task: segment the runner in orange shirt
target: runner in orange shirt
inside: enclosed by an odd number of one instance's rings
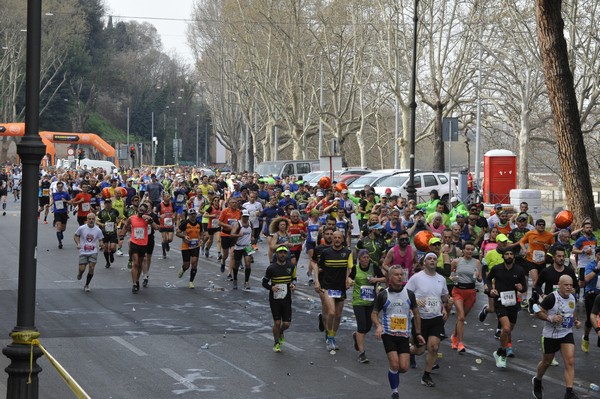
[[[88,193],[89,187],[87,184],[81,186],[82,191],[74,197],[72,205],[77,205],[77,219],[79,226],[81,226],[86,223],[87,217],[91,210],[90,203],[92,196]]]
[[[221,273],[225,273],[225,264],[235,244],[236,239],[231,237],[230,235],[232,227],[241,219],[241,212],[239,208],[239,203],[237,198],[232,197],[227,201],[227,206],[221,213],[219,217],[219,226],[221,230],[220,234],[221,238],[222,257],[221,264]],[[230,274],[233,267],[233,262],[230,262],[229,268]]]

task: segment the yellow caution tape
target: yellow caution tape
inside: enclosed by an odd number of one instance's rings
[[[92,399],[73,378],[41,344],[39,340],[40,333],[36,331],[21,331],[17,332],[12,332],[11,335],[14,344],[31,345],[30,356],[30,372],[27,384],[31,384],[31,376],[33,368],[33,347],[38,346],[43,353],[58,372],[60,376],[64,379],[68,386],[73,392],[78,399]]]

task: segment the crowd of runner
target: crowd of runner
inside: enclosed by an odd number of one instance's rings
[[[389,195],[377,196],[368,186],[351,194],[344,185],[329,184],[313,187],[294,177],[260,176],[250,173],[216,173],[209,175],[193,168],[147,168],[107,174],[102,170],[40,171],[38,219],[47,224],[50,211],[59,249],[63,248],[65,228],[73,215],[79,226],[73,238],[79,251],[77,279],[82,279],[87,269],[84,290],[88,292],[101,253],[107,269],[126,248],[132,283],[132,293],[138,294],[141,285],[148,288],[156,235],[160,235],[160,255],[167,259],[175,236],[181,243],[180,279],[189,271],[188,287],[192,290],[201,257],[216,259],[232,290],[238,290],[238,277],[243,278],[243,289],[250,289],[250,277],[260,241],[266,240],[268,265],[261,285],[268,290],[273,323],[274,352],[281,352],[292,320],[292,295],[296,289],[298,260],[304,258],[309,264],[307,280],[321,299],[322,310],[315,322],[324,334],[324,347],[333,355],[338,349],[336,338],[345,302],[351,302],[358,326],[352,336],[359,363],[368,363],[364,338],[373,328],[376,337],[382,340],[389,362],[388,378],[393,398],[398,398],[399,375],[416,366],[416,356],[426,355],[421,384],[434,388],[431,372],[436,366],[439,344],[450,332],[451,348],[461,354],[468,350],[463,340],[467,315],[476,306],[477,292],[483,291],[489,299],[477,308],[482,322],[491,314],[496,315],[499,346],[493,353],[497,368],[507,368],[507,359],[515,356],[512,333],[520,311],[529,312],[544,321],[542,348],[544,353],[531,384],[534,398],[543,399],[542,377],[549,366],[557,364],[553,355],[559,351],[564,359],[566,399],[579,397],[573,390],[575,345],[574,328],[584,327],[580,350],[588,353],[591,334],[600,337],[598,318],[600,311],[600,253],[590,220],[584,220],[581,226],[547,226],[544,219],[534,220],[525,201],[515,211],[496,204],[488,213],[481,204],[465,204],[454,197],[445,204],[434,189],[425,203]],[[0,201],[5,211],[9,191],[17,202],[22,178],[17,167],[0,174]],[[577,320],[576,303],[584,303],[586,320]],[[451,311],[457,313],[454,326],[445,325]]]

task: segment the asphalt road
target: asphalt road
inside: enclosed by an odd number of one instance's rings
[[[382,344],[369,334],[366,344],[370,364],[359,364],[350,338],[355,326],[350,305],[346,307],[337,341],[340,349],[335,356],[325,350],[323,335],[317,329],[318,297],[306,283],[306,258],[300,259],[299,290],[295,295],[293,321],[281,353],[272,353],[271,319],[267,292],[259,285],[266,266],[265,243],[255,257],[251,291],[231,290],[215,259],[201,260],[194,290],[187,289],[188,276],[176,278],[181,262],[177,237],[167,260],[154,258],[149,287],[133,296],[125,257],[117,257],[117,262],[108,270],[100,263],[88,293],[83,292],[83,281],[76,281],[77,250],[71,238],[76,228],[76,219],[70,217],[64,249],[58,250],[52,225],[39,224],[36,325],[41,334],[41,343],[93,398],[350,398],[388,398],[387,363]],[[474,311],[468,318],[465,336],[466,354],[452,352],[448,341],[442,342],[440,368],[432,374],[437,387],[428,388],[419,384],[425,358],[417,358],[418,367],[400,376],[401,397],[420,395],[435,399],[531,397],[531,379],[541,355],[540,340],[542,322],[522,313],[514,333],[515,358],[509,360],[507,370],[497,370],[492,355],[499,343],[493,336],[495,317],[489,316],[485,323],[480,323]],[[15,324],[18,268],[18,235],[20,212],[17,204],[10,203],[7,216],[0,217],[0,343],[3,347],[10,343],[8,336]],[[584,354],[579,348],[581,331],[576,335],[576,389],[582,398],[600,396],[588,388],[592,382],[600,385],[600,350],[592,340],[590,353]],[[39,374],[40,398],[68,398],[74,396],[45,357],[37,362],[44,370]],[[563,370],[560,365],[549,370],[544,380],[545,398],[563,398]],[[5,396],[7,377],[0,378],[0,396]],[[456,319],[451,315],[446,330],[450,333]],[[0,367],[6,367],[10,360],[0,355]],[[485,297],[479,296],[475,309],[480,309]],[[208,289],[209,281],[215,282],[216,290]]]

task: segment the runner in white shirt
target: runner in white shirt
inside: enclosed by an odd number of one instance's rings
[[[434,253],[430,252],[425,255],[423,263],[424,267],[423,270],[413,275],[407,282],[406,289],[414,292],[419,310],[421,321],[421,333],[426,342],[426,345],[418,345],[411,347],[411,354],[416,355],[422,355],[427,349],[426,360],[426,364],[421,382],[424,386],[431,387],[435,386],[430,374],[437,358],[437,354],[442,337],[444,333],[444,324],[448,316],[448,310],[452,305],[449,299],[449,293],[446,284],[445,277],[436,272],[438,256]]]
[[[84,288],[85,293],[90,291],[89,286],[94,274],[94,269],[97,262],[98,249],[103,248],[104,244],[102,241],[103,237],[103,234],[101,230],[96,224],[96,215],[90,212],[87,216],[86,223],[78,228],[74,236],[74,240],[79,250],[79,270],[77,276],[77,280],[81,280],[87,266],[89,267]]]
[[[252,236],[254,249],[257,250],[257,243],[260,236],[260,220],[259,215],[263,212],[263,207],[261,202],[257,200],[257,193],[253,192],[249,194],[249,201],[243,204],[242,208],[248,211],[251,225],[252,225],[253,232]]]

